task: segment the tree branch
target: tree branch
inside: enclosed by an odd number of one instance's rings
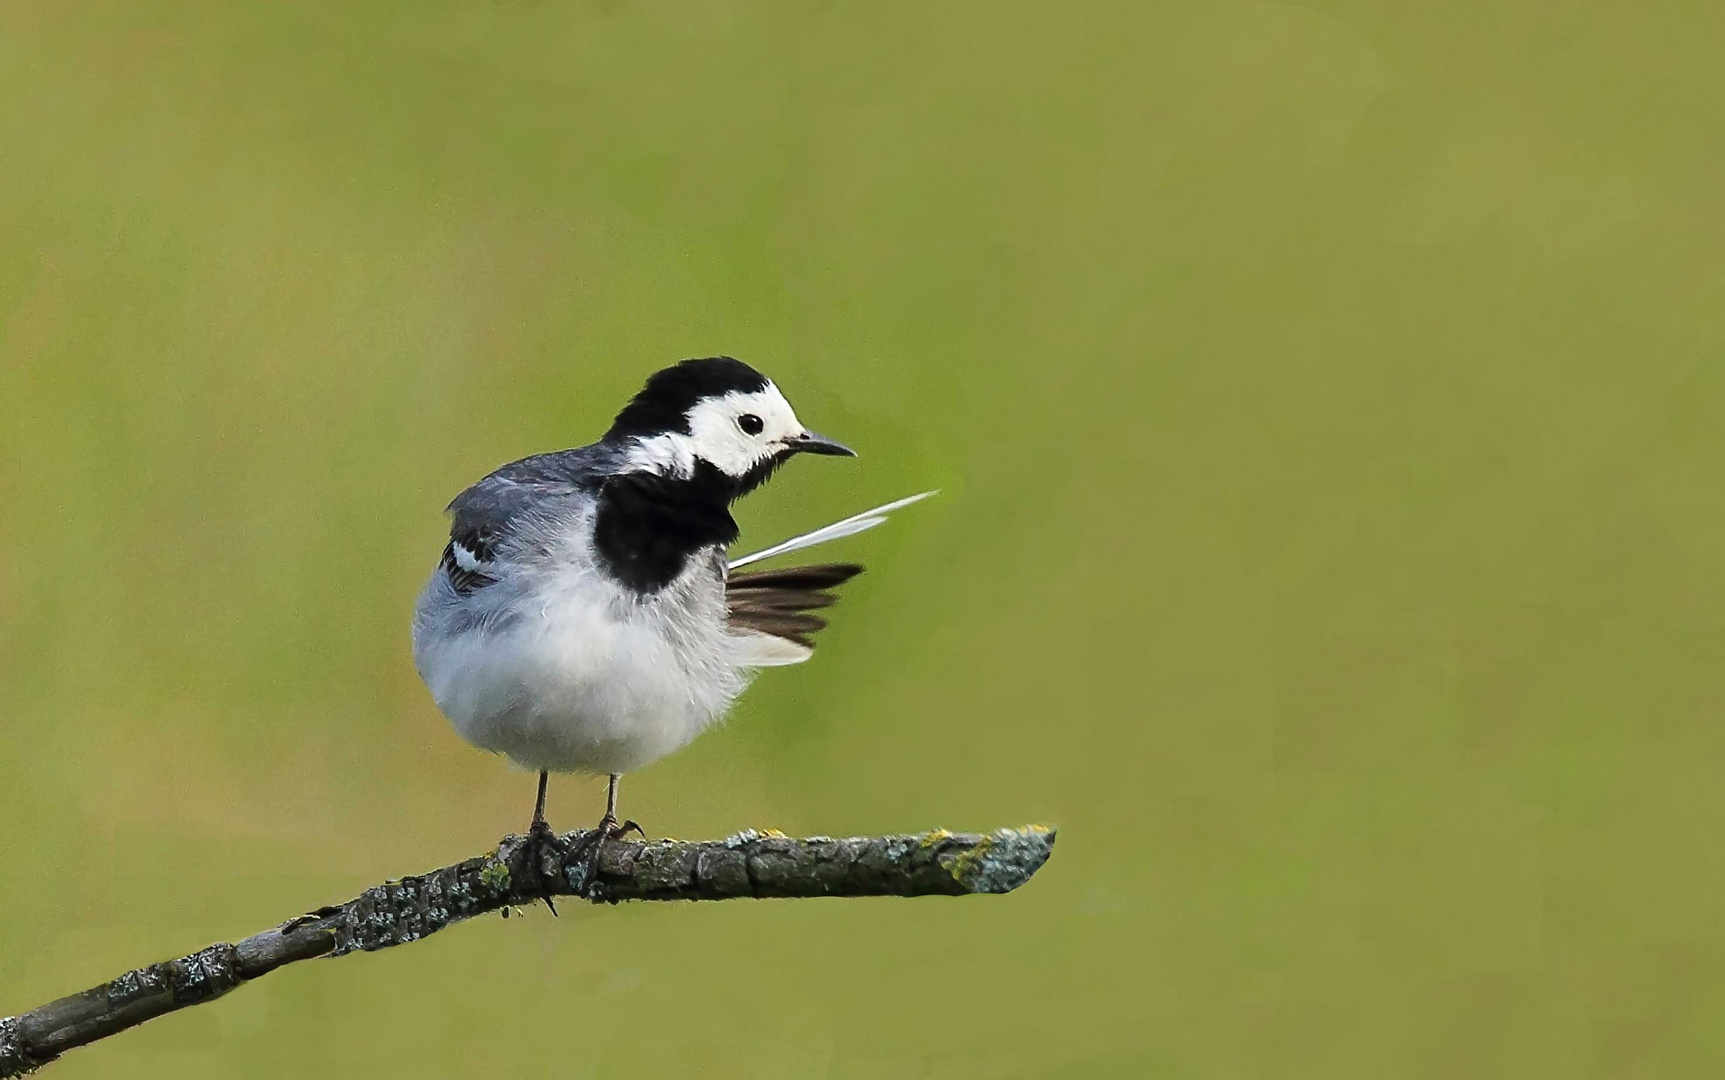
[[[1008,892],[1023,884],[1050,857],[1055,831],[1036,826],[982,835],[936,831],[914,835],[840,839],[813,837],[800,840],[751,830],[720,841],[606,841],[594,863],[590,832],[552,837],[538,847],[539,866],[533,867],[534,846],[523,837],[507,836],[495,851],[432,872],[375,886],[345,904],[320,909],[234,943],[218,943],[181,958],[136,969],[93,988],[0,1021],[0,1079],[21,1076],[66,1052],[170,1012],[207,1001],[286,964],[306,959],[380,949],[418,940],[455,922],[488,912],[533,903],[545,892],[600,902],[834,896],[910,896]]]

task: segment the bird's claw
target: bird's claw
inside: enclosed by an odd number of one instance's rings
[[[593,838],[598,841],[622,839],[631,832],[638,833],[644,840],[646,836],[644,829],[634,820],[619,821],[608,813],[598,824],[592,832]]]
[[[608,840],[619,840],[633,831],[645,838],[646,834],[640,825],[632,820],[621,822],[608,812],[593,830],[587,833],[583,843],[586,859],[585,887],[582,891],[583,898],[596,903],[600,898],[598,882],[603,844]]]
[[[539,886],[539,895],[555,918],[558,914],[546,872],[545,874],[543,857],[548,846],[554,849],[556,836],[548,823],[543,818],[532,821],[526,838],[528,863]]]

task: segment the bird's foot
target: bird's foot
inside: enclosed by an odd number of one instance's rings
[[[620,822],[608,812],[593,830],[587,833],[583,841],[585,849],[585,874],[582,895],[587,900],[597,902],[602,898],[598,889],[598,880],[603,843],[608,840],[618,840],[634,832],[645,838],[646,834],[639,824],[632,820]]]
[[[631,832],[636,833],[646,840],[646,833],[638,823],[631,819],[619,823],[615,817],[607,814],[598,825],[595,832],[601,834],[603,839],[621,839]]]
[[[536,818],[530,825],[526,838],[528,864],[539,886],[539,894],[554,917],[558,914],[552,895],[550,879],[544,868],[544,857],[547,851],[556,852],[555,834],[544,818]]]

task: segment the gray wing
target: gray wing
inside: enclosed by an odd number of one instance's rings
[[[499,468],[459,494],[446,508],[451,517],[450,537],[442,555],[441,566],[458,595],[468,595],[497,581],[495,565],[500,552],[521,529],[540,519],[549,505],[594,491],[605,448],[591,446],[525,458]]]

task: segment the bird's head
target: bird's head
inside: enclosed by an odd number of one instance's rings
[[[778,387],[748,365],[727,356],[686,360],[655,373],[617,416],[605,439],[625,444],[631,466],[669,476],[691,477],[708,468],[736,485],[737,494],[745,493],[765,481],[778,466],[797,453],[854,456],[853,450],[804,428]]]

